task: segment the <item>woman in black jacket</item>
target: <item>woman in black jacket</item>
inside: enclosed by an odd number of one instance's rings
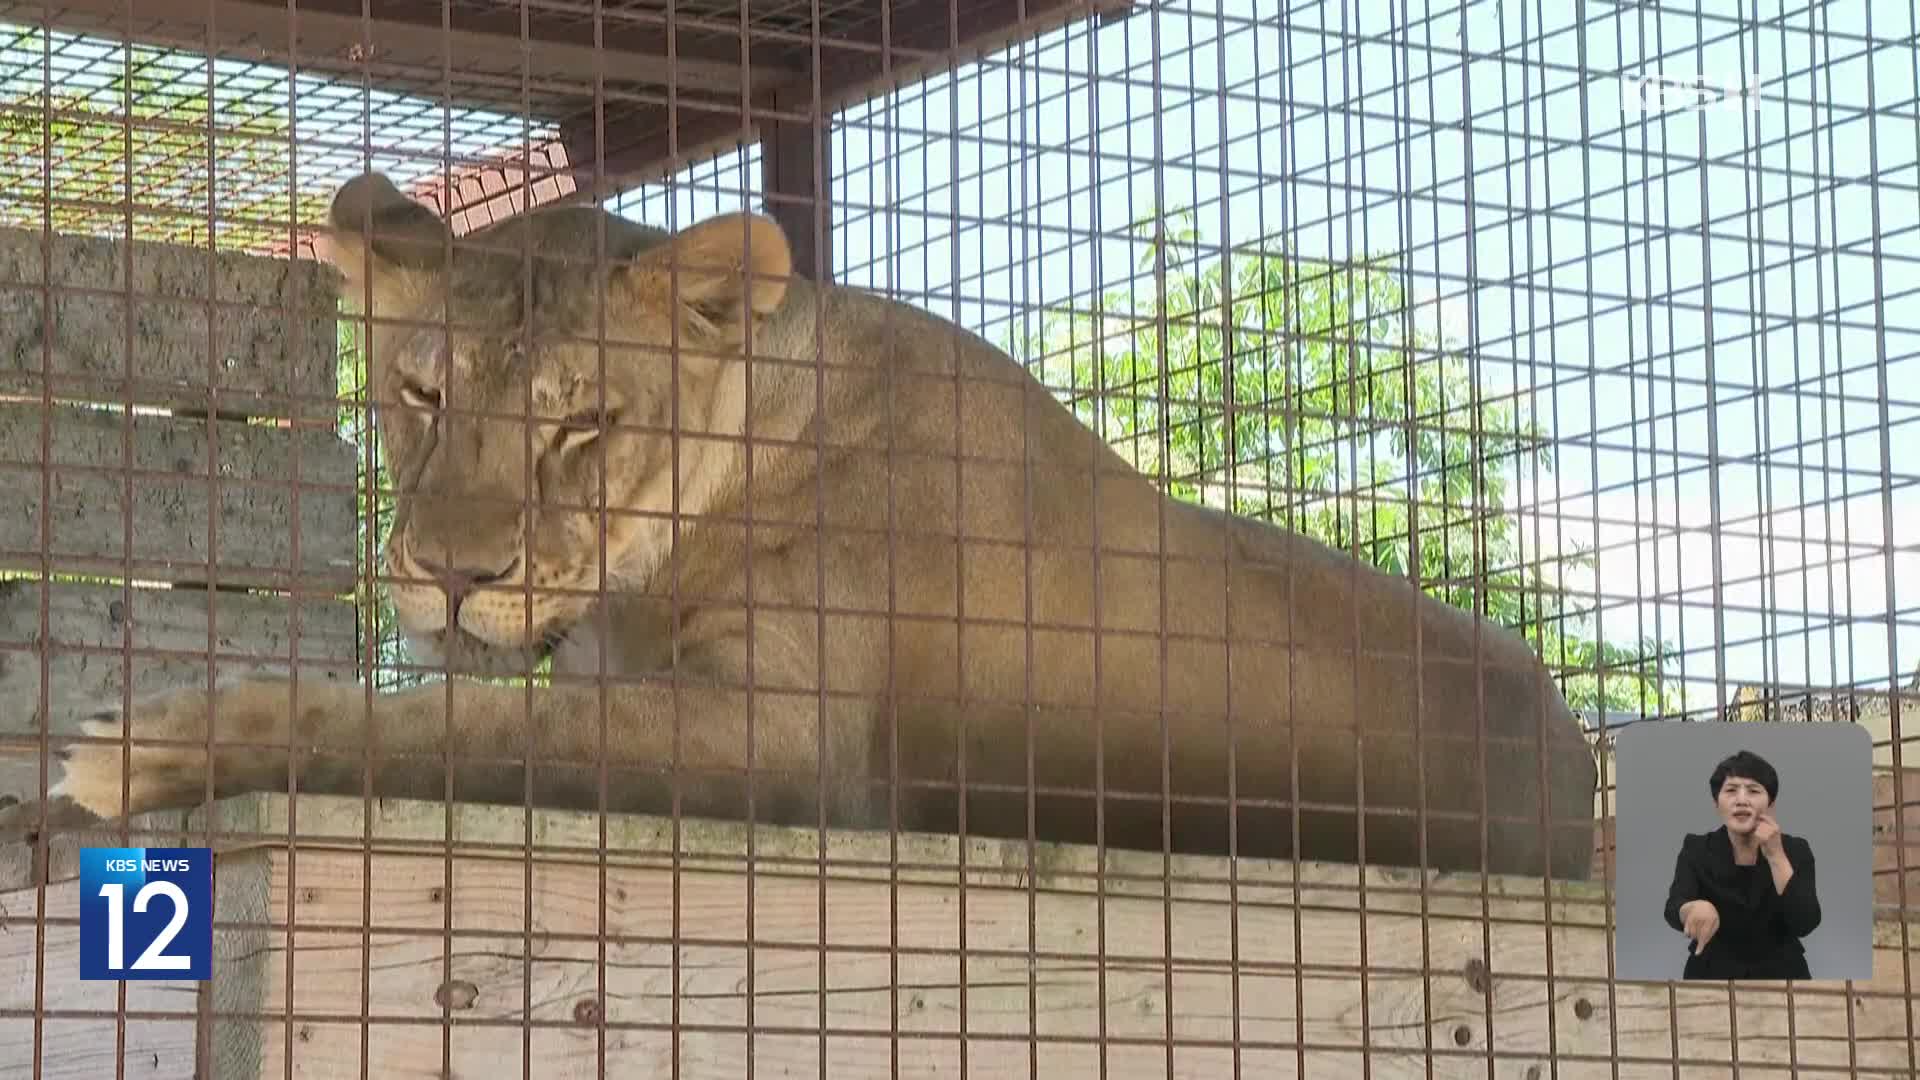
[[[1780,789],[1777,770],[1757,755],[1744,750],[1719,762],[1709,784],[1724,826],[1706,834],[1688,834],[1682,844],[1665,908],[1666,922],[1691,938],[1684,979],[1810,979],[1801,939],[1819,925],[1821,916],[1815,885],[1815,862],[1806,840],[1781,833],[1772,811]]]

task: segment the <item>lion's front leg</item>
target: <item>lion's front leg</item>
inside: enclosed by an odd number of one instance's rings
[[[314,683],[258,680],[207,690],[177,690],[136,700],[130,712],[105,711],[84,725],[90,741],[68,746],[64,774],[50,793],[103,818],[196,806],[208,799],[258,791],[533,803],[549,807],[685,813],[806,824],[822,811],[836,824],[867,824],[869,731],[863,710],[835,702],[822,711],[815,694],[761,692],[750,698],[740,689],[646,681],[606,689],[517,688],[458,681],[368,697],[362,687]]]
[[[289,772],[288,740],[294,710],[345,717],[354,703],[352,690],[332,684],[299,684],[276,680],[248,680],[207,691],[202,689],[173,690],[136,698],[127,712],[117,708],[100,712],[83,724],[83,733],[93,741],[72,743],[63,751],[64,773],[49,792],[103,818],[198,805],[206,799],[268,788],[284,788]]]

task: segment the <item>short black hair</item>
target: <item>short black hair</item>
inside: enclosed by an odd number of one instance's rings
[[[1741,750],[1721,760],[1713,771],[1710,782],[1710,790],[1716,800],[1727,778],[1734,777],[1756,781],[1765,789],[1769,796],[1769,803],[1777,801],[1779,786],[1779,777],[1774,767],[1762,757],[1747,750]]]

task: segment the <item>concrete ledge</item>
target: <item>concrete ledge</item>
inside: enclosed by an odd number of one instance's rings
[[[329,430],[289,429],[243,423],[136,415],[76,407],[57,407],[49,414],[36,404],[0,404],[0,497],[10,509],[0,516],[0,569],[39,571],[42,551],[51,556],[55,572],[142,580],[239,585],[307,591],[351,589],[356,553],[355,451]],[[51,516],[51,543],[42,540],[41,515]],[[43,421],[50,424],[50,454],[43,452]],[[215,515],[214,549],[209,549],[209,512]],[[51,473],[51,504],[43,491],[43,477]]]
[[[205,413],[215,403],[221,413],[325,419],[333,414],[336,383],[338,274],[325,264],[146,242],[54,234],[50,251],[43,249],[44,234],[36,230],[0,229],[0,394],[39,399],[46,386],[56,399],[154,405]],[[127,356],[129,303],[135,355]],[[52,291],[51,322],[46,306],[47,289]],[[50,360],[51,384],[42,376]]]

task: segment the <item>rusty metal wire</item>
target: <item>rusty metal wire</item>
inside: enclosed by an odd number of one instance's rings
[[[0,530],[0,690],[1,794],[18,799],[0,909],[20,969],[0,1007],[0,1075],[1057,1076],[1689,1075],[1708,1066],[1875,1078],[1920,1072],[1914,1017],[1920,546],[1920,14],[1862,0],[1633,4],[1052,0],[10,0],[0,16],[0,494],[28,511]],[[1264,636],[1174,629],[1179,573],[1218,573],[1223,627],[1260,615],[1229,585],[1239,553],[1173,551],[1173,504],[1160,503],[1150,542],[1115,539],[1136,524],[1093,513],[1089,549],[1049,550],[1035,499],[987,539],[965,535],[982,463],[1031,482],[1033,408],[1019,443],[935,455],[895,442],[903,380],[950,383],[955,445],[975,402],[1006,388],[970,372],[962,338],[886,372],[877,441],[832,395],[867,367],[831,353],[848,310],[813,287],[809,356],[746,333],[744,389],[787,377],[815,417],[800,429],[694,433],[680,384],[695,343],[621,340],[614,294],[564,333],[540,323],[548,255],[512,239],[517,346],[590,350],[605,432],[666,436],[663,489],[640,509],[589,498],[601,552],[591,588],[513,583],[531,635],[536,604],[633,588],[607,557],[612,537],[663,522],[672,539],[734,529],[747,538],[738,598],[671,558],[657,587],[667,657],[702,608],[808,623],[810,686],[681,670],[530,670],[510,678],[530,729],[544,693],[592,693],[593,761],[443,733],[440,748],[303,746],[267,738],[113,736],[123,760],[167,745],[284,754],[285,780],[245,794],[196,777],[198,812],[71,825],[45,804],[95,697],[123,713],[161,686],[207,691],[258,668],[285,676],[288,716],[307,717],[350,685],[369,722],[392,692],[429,689],[450,726],[462,712],[445,663],[409,652],[388,589],[418,584],[382,559],[408,487],[373,421],[375,407],[521,427],[520,514],[542,488],[540,394],[528,365],[517,409],[471,401],[451,379],[429,405],[397,403],[370,356],[374,334],[460,336],[450,280],[402,317],[319,266],[330,198],[362,172],[379,171],[450,223],[445,253],[536,208],[591,205],[674,233],[739,210],[778,222],[796,278],[901,300],[865,348],[922,340],[913,307],[999,346],[1126,463],[1179,500],[1304,533],[1394,576],[1525,637],[1585,726],[1599,766],[1592,881],[1434,869],[1429,832],[1473,825],[1482,849],[1550,818],[1546,711],[1520,735],[1490,733],[1492,631],[1473,630],[1472,733],[1412,727],[1413,761],[1451,746],[1483,810],[1442,808],[1422,767],[1407,809],[1362,718],[1312,717],[1312,672],[1347,660],[1354,703],[1373,692],[1361,661],[1406,663],[1414,714],[1429,716],[1429,630],[1383,648],[1359,602],[1339,613],[1350,641],[1305,640],[1298,610]],[[1863,725],[1875,735],[1878,934],[1872,980],[1755,987],[1631,982],[1615,971],[1612,741],[1626,722],[1725,719]],[[217,977],[208,985],[76,982],[72,849],[80,843],[208,845],[218,850]],[[859,453],[887,463],[864,525],[832,519],[819,471],[804,521],[762,513],[790,463]],[[834,823],[829,720],[859,706],[877,718],[870,829]],[[1076,558],[1114,579],[1152,563],[1147,630],[1093,591],[1090,624],[1046,611],[1035,586]],[[1247,668],[1284,681],[1285,796],[1247,771],[1261,733],[1236,679]],[[621,695],[665,684],[675,705],[668,761],[616,761]],[[745,767],[694,762],[709,735],[682,726],[687,697],[740,690]],[[1352,801],[1313,799],[1302,731],[1351,722]],[[778,601],[752,538],[789,531],[817,536],[807,602]],[[1042,729],[1050,674],[1080,637],[1097,704],[1079,727]],[[665,419],[610,416],[609,364],[669,363]],[[708,514],[682,468],[708,445],[743,451],[739,507]],[[883,605],[833,593],[829,545],[880,540]],[[950,542],[951,611],[923,612],[899,574],[932,541]],[[938,707],[957,717],[951,775],[914,775],[911,718]],[[884,624],[883,686],[837,686],[838,635]],[[812,708],[813,768],[760,760],[787,698]],[[995,710],[1024,718],[1023,779],[976,773]],[[1204,717],[1180,696],[1182,663],[1218,645],[1227,706]],[[1158,791],[1120,789],[1106,746],[1151,728]],[[1351,865],[1303,858],[1311,819],[1344,810],[1358,825]],[[1025,583],[1017,613],[998,609],[968,560],[992,561]],[[909,510],[914,483],[951,484],[953,535]],[[1093,744],[1082,781],[1040,779],[1066,737]],[[1158,666],[1151,700],[1107,701],[1131,658]],[[687,809],[737,784],[753,829]],[[951,636],[942,664],[896,666],[904,637]],[[773,670],[787,642],[749,629],[744,669]],[[1202,813],[1224,820],[1224,852],[1182,849]],[[593,806],[554,808],[539,793],[585,774]],[[1212,727],[1218,790],[1185,790]],[[971,673],[1000,649],[1023,675],[986,686]],[[1091,807],[1091,845],[1052,839],[1079,805]],[[1504,814],[1483,807],[1524,780],[1539,804]],[[652,817],[620,809],[641,786],[670,793]],[[484,766],[511,778],[482,801],[462,786]],[[588,256],[601,274],[619,263],[602,224]],[[380,791],[408,763],[432,790]],[[1158,844],[1113,845],[1150,816]],[[698,279],[668,264],[671,305]]]

